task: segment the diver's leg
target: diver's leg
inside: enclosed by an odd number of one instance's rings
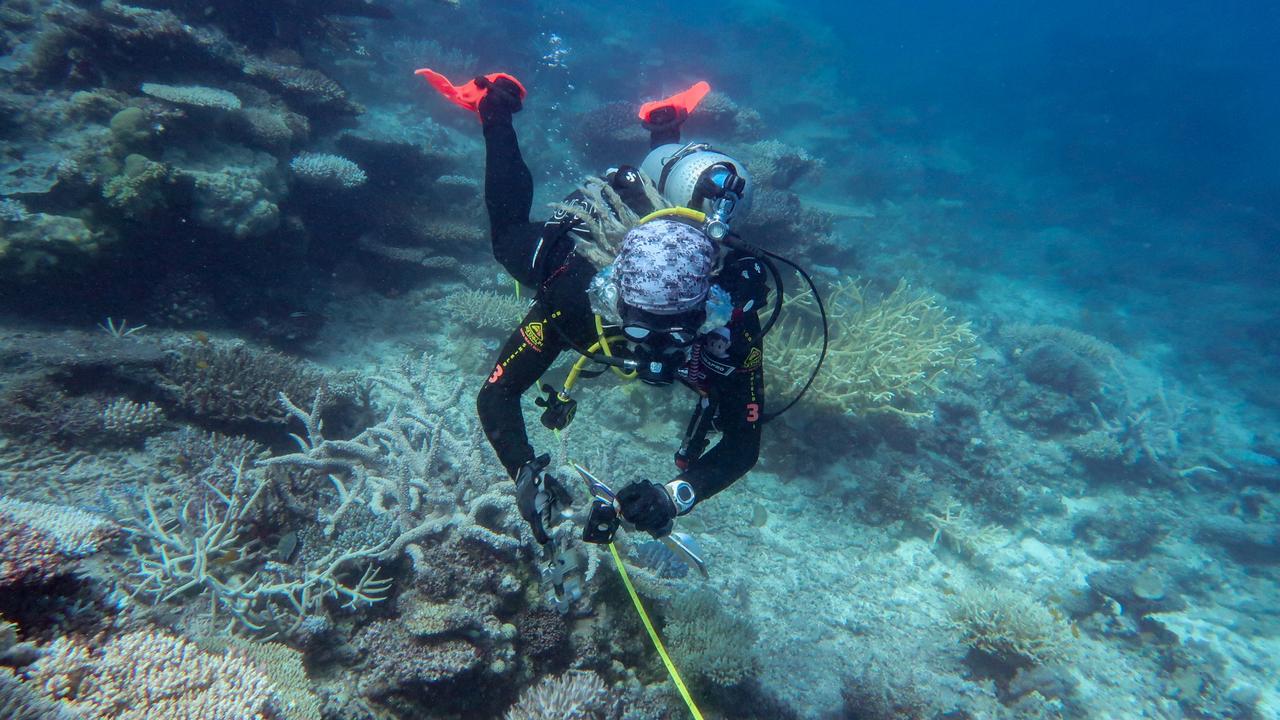
[[[531,173],[522,156],[510,113],[483,112],[484,122],[483,133],[486,145],[485,186],[485,203],[489,218],[494,256],[513,277],[523,284],[533,286],[539,285],[544,278],[538,276],[539,269],[534,261],[542,239],[542,224],[529,222],[533,193],[533,182]]]

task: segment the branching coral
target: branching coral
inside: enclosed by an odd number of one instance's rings
[[[1064,621],[1054,616],[1048,609],[1025,594],[1002,587],[981,586],[968,588],[957,595],[952,618],[965,644],[1011,665],[1048,663],[1066,658],[1071,648],[1069,628]]]
[[[510,330],[523,318],[528,309],[528,301],[522,300],[509,293],[500,294],[492,291],[470,289],[449,294],[445,301],[445,309],[448,316],[470,328],[477,329],[487,329]]]
[[[377,546],[353,549],[332,549],[310,562],[291,565],[271,559],[265,548],[246,532],[257,516],[269,482],[263,474],[250,479],[242,466],[235,468],[233,484],[225,492],[206,482],[216,497],[197,507],[190,501],[168,509],[158,504],[150,492],[144,490],[145,515],[134,529],[132,551],[138,567],[131,595],[162,602],[190,594],[208,594],[213,615],[228,613],[234,622],[254,631],[296,632],[308,617],[322,614],[325,600],[332,598],[351,608],[372,604],[383,598],[390,581],[379,577],[372,561],[390,542],[390,537]],[[364,570],[359,576],[352,572],[363,564]]]
[[[936,545],[940,540],[945,539],[955,551],[971,558],[977,558],[990,549],[1006,541],[1006,534],[1000,526],[992,524],[980,525],[970,517],[961,504],[951,498],[945,498],[933,509],[924,512],[923,519],[934,530],[931,543]]]
[[[74,567],[73,562],[96,552],[115,536],[118,529],[106,518],[69,507],[0,497],[0,588],[17,583],[43,582],[71,571]]]
[[[131,441],[157,433],[162,429],[166,422],[163,410],[153,403],[140,404],[125,398],[121,398],[114,401],[104,409],[102,416],[103,428],[108,434],[125,441]]]
[[[53,643],[32,670],[31,683],[44,694],[84,716],[109,720],[139,720],[162,717],[174,720],[264,720],[277,717],[282,700],[270,679],[258,666],[234,650],[222,655],[208,654],[189,641],[156,631],[138,630],[113,638],[100,648],[79,638],[61,637]]]
[[[911,417],[930,416],[931,412],[920,407],[919,399],[938,391],[937,381],[945,373],[973,365],[977,341],[968,323],[958,322],[928,293],[911,289],[904,281],[876,303],[867,299],[867,284],[854,279],[844,279],[823,296],[831,331],[827,359],[807,395],[821,406],[849,413],[890,412]],[[816,362],[822,341],[821,328],[814,322],[818,312],[810,294],[789,298],[786,305],[790,319],[784,317],[770,349],[770,376],[779,396],[791,396],[800,389]]]
[[[506,714],[505,720],[589,720],[600,717],[599,712],[604,709],[607,693],[604,683],[593,671],[572,671],[560,676],[542,679],[538,684],[524,691],[517,702]]]
[[[428,369],[434,364],[428,356],[401,364],[398,372],[372,378],[381,388],[396,399],[388,418],[347,441],[324,438],[318,415],[318,402],[309,413],[283,399],[291,414],[303,424],[306,436],[295,435],[299,452],[270,459],[265,463],[308,473],[337,490],[337,507],[320,515],[327,535],[333,536],[347,513],[358,507],[375,516],[388,518],[397,530],[393,541],[378,556],[385,562],[396,558],[406,547],[456,526],[496,548],[513,551],[521,544],[518,539],[491,529],[502,522],[479,523],[478,517],[494,505],[513,506],[505,497],[495,497],[486,468],[491,466],[474,413],[459,402],[465,385],[444,381]]]

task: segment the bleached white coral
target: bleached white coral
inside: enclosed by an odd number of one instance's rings
[[[93,647],[87,640],[65,637],[57,638],[31,670],[31,681],[43,694],[88,717],[128,720],[163,717],[172,720],[252,720],[278,717],[281,699],[274,685],[260,668],[234,649],[221,656],[204,652],[192,642],[156,631],[139,630],[111,639],[104,647]]]
[[[242,105],[240,99],[233,93],[220,89],[201,86],[176,86],[157,83],[144,83],[140,89],[146,95],[177,104],[197,107],[227,110],[239,110]]]
[[[141,404],[122,398],[111,403],[102,413],[103,428],[109,433],[123,439],[132,439],[154,434],[165,425],[165,417],[161,408],[154,403]]]
[[[115,524],[101,516],[70,507],[38,502],[30,502],[2,496],[0,500],[0,521],[16,525],[24,525],[53,539],[59,552],[70,557],[84,557],[97,551],[103,542],[115,533]]]
[[[325,153],[301,153],[292,160],[290,166],[296,178],[311,184],[349,189],[364,185],[367,181],[367,174],[355,163],[343,157]]]

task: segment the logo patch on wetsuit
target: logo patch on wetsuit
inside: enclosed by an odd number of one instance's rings
[[[722,376],[728,376],[734,371],[734,367],[730,364],[718,361],[708,353],[702,353],[700,360],[702,366]]]
[[[743,369],[748,370],[752,370],[760,366],[762,359],[762,353],[759,347],[753,347],[743,363]]]
[[[536,321],[526,325],[521,328],[521,334],[526,343],[537,351],[541,351],[544,343],[544,327],[542,322]]]

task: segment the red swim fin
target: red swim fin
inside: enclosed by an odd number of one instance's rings
[[[444,75],[426,68],[415,70],[415,74],[423,76],[443,97],[463,108],[474,112],[478,111],[478,103],[486,94],[488,90],[479,86],[474,79],[460,85],[454,85]],[[492,73],[484,76],[490,83],[502,77],[511,81],[519,88],[521,101],[527,94],[523,85],[512,75],[505,73]]]
[[[663,107],[674,107],[678,110],[683,110],[686,115],[691,113],[711,89],[709,84],[705,81],[699,81],[689,88],[681,92],[664,99],[645,103],[640,107],[639,118],[645,122],[649,122],[650,115],[653,111]]]

